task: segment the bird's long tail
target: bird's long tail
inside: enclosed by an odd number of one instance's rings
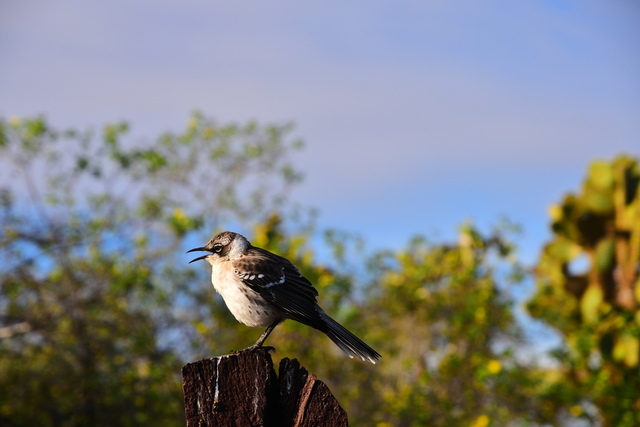
[[[326,323],[327,329],[325,333],[337,346],[351,357],[356,356],[363,360],[368,361],[374,364],[381,358],[381,355],[368,345],[344,327],[330,317],[323,311],[320,311],[320,315],[322,319]]]

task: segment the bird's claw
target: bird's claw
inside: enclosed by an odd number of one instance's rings
[[[268,353],[272,351],[274,352],[276,351],[275,347],[271,346],[252,346],[242,350],[231,350],[232,355],[233,354],[239,354],[245,352],[253,352],[258,351],[260,350],[265,351]]]

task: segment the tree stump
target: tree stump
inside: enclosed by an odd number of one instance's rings
[[[294,427],[313,426],[343,427],[348,425],[347,415],[325,384],[301,366],[297,360],[285,358],[281,360],[277,377],[270,354],[265,350],[260,349],[252,352],[243,352],[202,360],[185,365],[182,370],[187,427],[216,426],[290,426]]]

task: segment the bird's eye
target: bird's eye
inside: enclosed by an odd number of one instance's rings
[[[215,245],[213,248],[214,252],[219,253],[220,253],[222,249],[222,245]]]

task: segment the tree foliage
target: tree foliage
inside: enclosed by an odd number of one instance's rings
[[[375,413],[378,420],[394,426],[506,425],[510,422],[525,423],[532,420],[545,420],[538,402],[531,398],[537,384],[529,367],[519,363],[514,353],[514,347],[522,344],[521,333],[514,318],[509,291],[511,286],[521,280],[521,268],[513,259],[513,247],[498,229],[490,235],[484,235],[470,225],[463,225],[457,244],[433,244],[422,238],[416,238],[403,250],[380,254],[371,260],[375,278],[369,289],[371,300],[368,311],[377,315],[368,319],[368,327],[376,332],[378,345],[390,361],[382,366],[374,382],[377,391],[375,402],[368,402],[367,410]]]
[[[581,404],[592,402],[598,407],[600,420],[607,426],[640,426],[640,368],[639,364],[640,350],[640,170],[637,160],[627,157],[620,157],[611,162],[596,161],[592,164],[580,192],[568,194],[560,204],[551,208],[553,240],[544,247],[536,271],[538,279],[538,292],[528,306],[531,313],[559,330],[565,338],[566,347],[554,353],[562,365],[562,375],[550,386],[564,390],[560,395],[576,408],[574,412],[589,417],[588,411],[581,409]]]
[[[540,290],[529,310],[567,335],[568,349],[559,353],[560,369],[531,365],[521,358],[524,344],[510,292],[525,275],[505,227],[485,234],[469,224],[461,226],[458,242],[442,243],[415,237],[405,248],[369,254],[351,233],[329,230],[321,243],[312,220],[287,201],[288,190],[302,178],[289,161],[302,142],[292,137],[290,124],[223,124],[195,112],[183,132],[167,132],[152,140],[132,138],[127,123],[114,123],[97,130],[58,130],[42,117],[0,120],[0,424],[55,426],[90,425],[184,425],[180,371],[184,363],[246,347],[263,332],[237,323],[213,291],[205,265],[188,265],[184,250],[201,245],[224,227],[243,232],[255,244],[290,258],[320,291],[319,302],[330,314],[384,355],[378,366],[349,360],[322,333],[292,321],[282,323],[267,342],[277,348],[276,357],[294,357],[329,384],[355,425],[399,426],[430,425],[548,425],[586,414],[582,406],[594,402],[602,412],[617,411],[606,420],[626,422],[637,408],[637,346],[638,166],[629,158],[594,166],[583,195],[568,196],[562,206],[554,209],[556,238],[545,250],[538,268]],[[571,262],[583,252],[591,262],[588,273],[572,273]]]
[[[0,251],[0,425],[182,425],[183,418],[179,372],[185,357],[202,350],[203,301],[212,300],[210,290],[194,281],[195,273],[177,261],[187,234],[206,228],[208,233],[230,219],[256,222],[268,207],[279,203],[288,186],[299,178],[285,159],[299,142],[288,137],[289,125],[222,125],[195,113],[183,133],[166,133],[151,144],[127,141],[128,124],[107,125],[100,131],[55,130],[43,117],[0,121],[1,172]]]

